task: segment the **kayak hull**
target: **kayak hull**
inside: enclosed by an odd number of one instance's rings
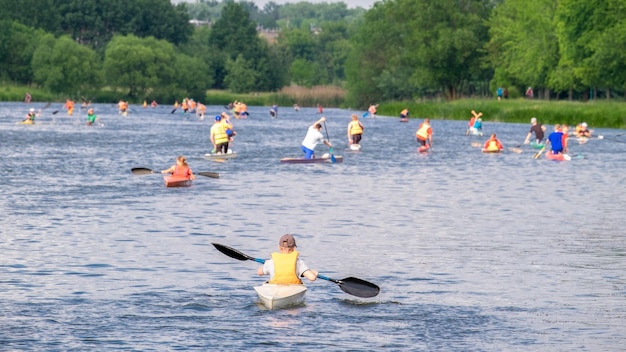
[[[192,185],[192,180],[186,177],[174,176],[164,176],[164,180],[166,188],[167,187],[188,187]]]
[[[296,306],[301,304],[304,302],[305,294],[307,289],[303,284],[283,285],[269,284],[265,283],[264,285],[253,287],[257,293],[260,300],[267,309],[272,310]]]
[[[488,149],[482,149],[482,152],[485,153],[500,153],[501,151],[502,150],[498,148],[492,149],[486,148]]]
[[[321,158],[306,159],[302,158],[283,158],[279,161],[282,163],[309,164],[312,163],[332,163],[332,161],[330,157],[323,157]],[[341,156],[335,156],[335,162],[338,163],[342,163],[343,161],[343,157]]]

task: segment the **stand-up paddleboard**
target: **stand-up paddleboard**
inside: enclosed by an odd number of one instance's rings
[[[311,159],[299,158],[283,158],[279,161],[282,163],[309,164],[310,163],[331,163],[333,162],[330,157],[330,156],[326,157],[316,158]],[[341,156],[335,156],[335,162],[338,163],[342,163],[343,161],[343,157]]]
[[[418,148],[418,152],[422,153],[424,152],[428,152],[430,150],[430,146],[428,145],[423,145],[425,146],[421,146]]]
[[[238,153],[233,151],[229,150],[227,154],[223,154],[211,153],[204,154],[204,157],[207,159],[229,159],[237,157]]]
[[[400,122],[407,122],[410,120],[407,118],[400,118]]]
[[[355,151],[360,151],[361,149],[361,145],[359,144],[351,144],[349,148],[350,150]]]
[[[571,157],[567,154],[562,153],[556,154],[554,154],[550,151],[549,151],[545,153],[546,159],[550,160],[561,161],[567,161],[571,160]]]
[[[532,141],[530,144],[531,147],[535,149],[542,149],[545,145],[545,143],[537,143],[536,141]]]

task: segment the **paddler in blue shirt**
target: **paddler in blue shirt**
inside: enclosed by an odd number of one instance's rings
[[[563,131],[562,133],[560,124],[556,124],[554,127],[554,131],[548,136],[546,144],[550,144],[552,154],[561,154],[563,151]]]
[[[285,234],[280,238],[278,247],[279,251],[271,254],[272,259],[266,260],[263,266],[259,267],[257,271],[259,276],[270,275],[270,279],[267,283],[274,284],[284,285],[293,284],[302,284],[300,277],[305,277],[311,281],[315,281],[318,275],[317,271],[308,268],[302,259],[299,258],[299,253],[296,249],[296,242],[294,237],[289,234]]]

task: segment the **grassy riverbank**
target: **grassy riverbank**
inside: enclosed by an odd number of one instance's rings
[[[402,102],[381,103],[378,110],[380,115],[399,116],[400,111],[408,107],[412,118],[420,118],[429,117],[434,119],[467,120],[471,117],[471,110],[483,113],[483,121],[529,123],[531,117],[537,117],[540,122],[546,124],[566,124],[570,126],[585,122],[594,127],[615,128],[626,128],[626,102],[600,100],[587,102],[552,101],[517,99],[511,99],[498,101],[494,99],[464,99],[450,102],[400,103]]]
[[[441,102],[433,101],[421,103],[381,102],[377,113],[388,116],[398,116],[401,110],[409,108],[411,118],[422,118],[466,120],[471,116],[471,110],[483,113],[483,121],[489,121],[528,123],[533,115],[545,124],[562,124],[575,125],[584,121],[593,127],[617,128],[626,129],[626,103],[619,101],[598,100],[586,102],[554,101],[515,99],[500,100],[492,99],[462,99],[450,102],[445,101]],[[235,100],[242,101],[251,106],[269,106],[276,104],[282,107],[291,107],[294,103],[304,107],[315,107],[318,103],[325,107],[344,107],[345,90],[332,86],[319,86],[310,88],[300,87],[286,87],[278,92],[235,94],[221,90],[209,90],[203,98],[193,97],[193,98],[208,105],[225,105]],[[26,92],[30,92],[34,101],[49,101],[64,102],[66,97],[37,88],[4,84],[0,88],[0,101],[23,101]],[[85,99],[100,103],[114,103],[125,97],[119,93],[106,88]],[[138,99],[130,103],[140,104],[144,99]],[[158,101],[162,106],[174,103]]]

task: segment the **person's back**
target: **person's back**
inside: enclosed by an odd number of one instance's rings
[[[563,151],[563,133],[560,129],[560,125],[556,125],[558,126],[555,126],[555,131],[551,133],[548,137],[548,140],[551,146],[551,151],[552,149],[553,154],[557,154]]]

